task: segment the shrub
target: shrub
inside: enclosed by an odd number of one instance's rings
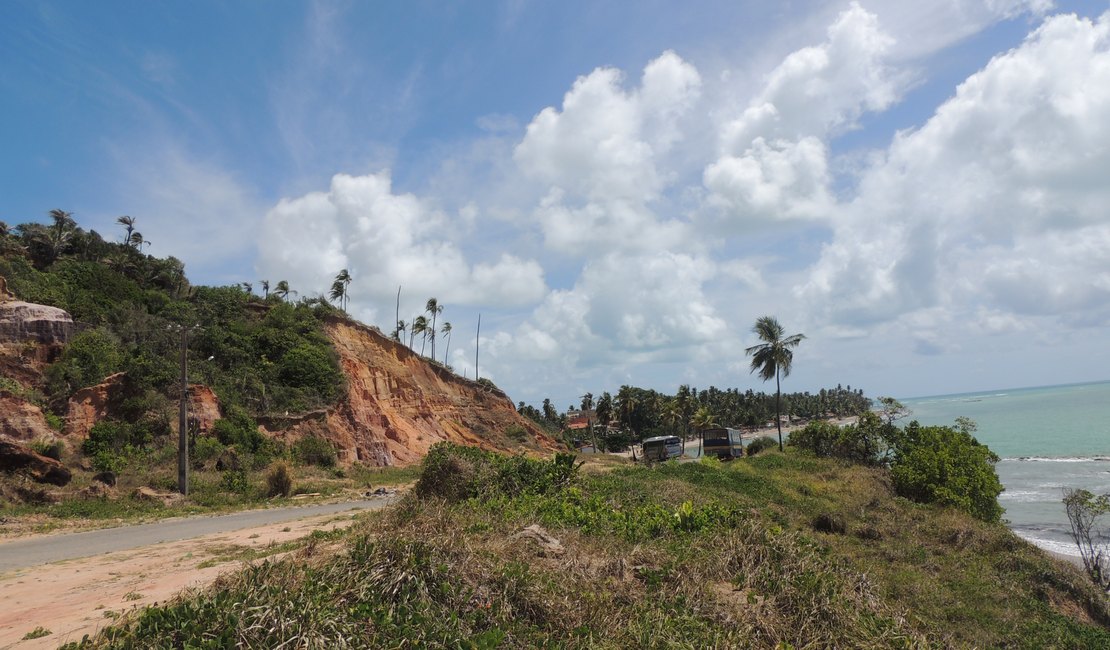
[[[32,450],[41,455],[60,461],[63,449],[63,445],[61,441],[57,440],[36,439],[29,445]]]
[[[244,410],[234,407],[230,407],[225,417],[215,421],[212,430],[219,442],[227,446],[235,445],[243,451],[256,452],[265,444],[266,437],[258,431],[258,425]]]
[[[49,411],[44,411],[43,415],[49,427],[56,431],[63,431],[64,427],[64,420],[57,415]]]
[[[935,503],[961,509],[984,521],[995,522],[1000,520],[1003,509],[996,500],[1003,489],[993,466],[1000,459],[986,446],[981,444],[967,432],[944,426],[921,426],[915,421],[908,424],[903,433],[903,442],[895,457],[891,472],[897,494],[921,503]]]
[[[113,420],[101,420],[90,429],[88,438],[82,443],[82,452],[87,456],[96,456],[102,452],[128,453],[135,448],[142,447],[150,443],[152,438],[148,428],[141,423],[137,424],[130,424]]]
[[[775,439],[769,436],[762,436],[751,441],[746,449],[749,456],[755,455],[765,450],[777,447],[778,443]]]
[[[817,421],[811,422],[801,429],[791,433],[787,444],[810,452],[819,457],[832,457],[865,464],[881,464],[886,461],[890,447],[888,440],[891,427],[884,426],[874,413],[864,413],[857,424],[842,426],[826,421]]]
[[[227,491],[242,495],[247,494],[250,490],[250,482],[245,471],[241,469],[236,470],[228,470],[222,473],[221,480],[222,488]],[[289,496],[285,492],[282,496]],[[291,488],[291,479],[290,481],[290,490]],[[271,493],[270,496],[275,496]]]
[[[226,448],[217,438],[210,436],[202,436],[197,438],[194,444],[189,447],[189,453],[191,460],[195,463],[204,464],[218,457]]]
[[[293,476],[287,464],[283,462],[279,462],[274,465],[266,476],[267,490],[267,496],[272,497],[278,496],[287,497],[293,492]]]
[[[519,456],[509,456],[483,450],[444,442],[433,446],[423,461],[421,475],[415,487],[416,494],[421,497],[437,496],[452,503],[478,497],[513,496],[524,494],[544,494],[558,491],[573,482],[581,464],[575,463],[576,455],[568,453],[559,453],[550,461],[534,460]]]
[[[306,436],[295,443],[294,448],[295,454],[302,464],[313,465],[325,468],[330,468],[335,466],[337,462],[337,456],[335,450],[329,441],[323,438],[314,436]]]

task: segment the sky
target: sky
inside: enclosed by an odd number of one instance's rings
[[[45,221],[54,207],[71,211],[81,227],[122,238],[117,216],[132,215],[154,255],[178,257],[197,285],[286,280],[301,298],[324,294],[341,268],[351,272],[349,313],[390,333],[398,310],[406,324],[435,296],[453,330],[438,338],[436,354],[468,377],[488,376],[515,400],[537,405],[548,397],[561,409],[627,383],[672,394],[680,384],[774,390],[751,374],[744,349],[759,342],[750,329],[759,316],[774,315],[790,334],[805,333],[783,390],[811,391],[843,383],[873,395],[915,396],[1110,379],[1110,2],[1031,0],[696,1],[272,2],[30,2],[7,0],[0,7],[0,221]]]

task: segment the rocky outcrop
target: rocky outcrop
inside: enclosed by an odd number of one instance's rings
[[[0,390],[0,435],[6,436],[16,441],[51,440],[55,438],[56,432],[48,425],[43,412],[39,407],[13,394]]]
[[[66,418],[65,435],[71,439],[82,440],[88,437],[89,431],[95,424],[109,415],[111,404],[117,402],[125,387],[126,373],[117,373],[107,377],[103,382],[94,386],[79,389],[69,398]]]
[[[460,377],[448,370],[428,361],[373,329],[351,321],[335,318],[326,323],[325,330],[339,355],[341,367],[347,379],[348,393],[336,408],[311,418],[283,423],[276,418],[262,423],[270,434],[290,442],[306,435],[326,436],[337,449],[341,463],[360,462],[378,466],[411,464],[419,461],[433,444],[444,441],[512,452],[521,451],[544,453],[557,449],[559,445],[534,424],[517,413],[511,401],[501,392]]]
[[[0,471],[7,472],[21,472],[36,482],[49,483],[60,486],[68,484],[72,477],[71,472],[58,461],[39,454],[27,447],[7,438],[0,438]]]
[[[59,308],[13,300],[0,302],[0,343],[14,343],[33,342],[43,344],[65,344],[74,332],[74,321],[67,312]]]

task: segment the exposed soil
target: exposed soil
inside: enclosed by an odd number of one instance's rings
[[[112,623],[120,615],[149,605],[166,601],[183,590],[204,587],[222,573],[242,567],[243,552],[249,549],[263,550],[268,546],[299,539],[315,530],[329,530],[350,525],[353,514],[329,514],[296,521],[274,524],[126,551],[18,570],[0,575],[0,649],[54,648],[69,641],[77,641]],[[39,627],[52,631],[49,636],[24,641],[23,636]]]

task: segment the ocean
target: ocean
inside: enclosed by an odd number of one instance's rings
[[[905,399],[901,400],[913,413],[901,423],[915,419],[925,425],[952,425],[958,416],[969,417],[978,424],[977,439],[991,448],[1002,460],[995,466],[1005,490],[998,501],[1006,510],[1003,516],[1015,533],[1047,550],[1077,556],[1078,551],[1070,535],[1070,529],[1062,501],[1064,488],[1084,488],[1096,494],[1110,493],[1110,381],[1072,385],[1001,390]]]

